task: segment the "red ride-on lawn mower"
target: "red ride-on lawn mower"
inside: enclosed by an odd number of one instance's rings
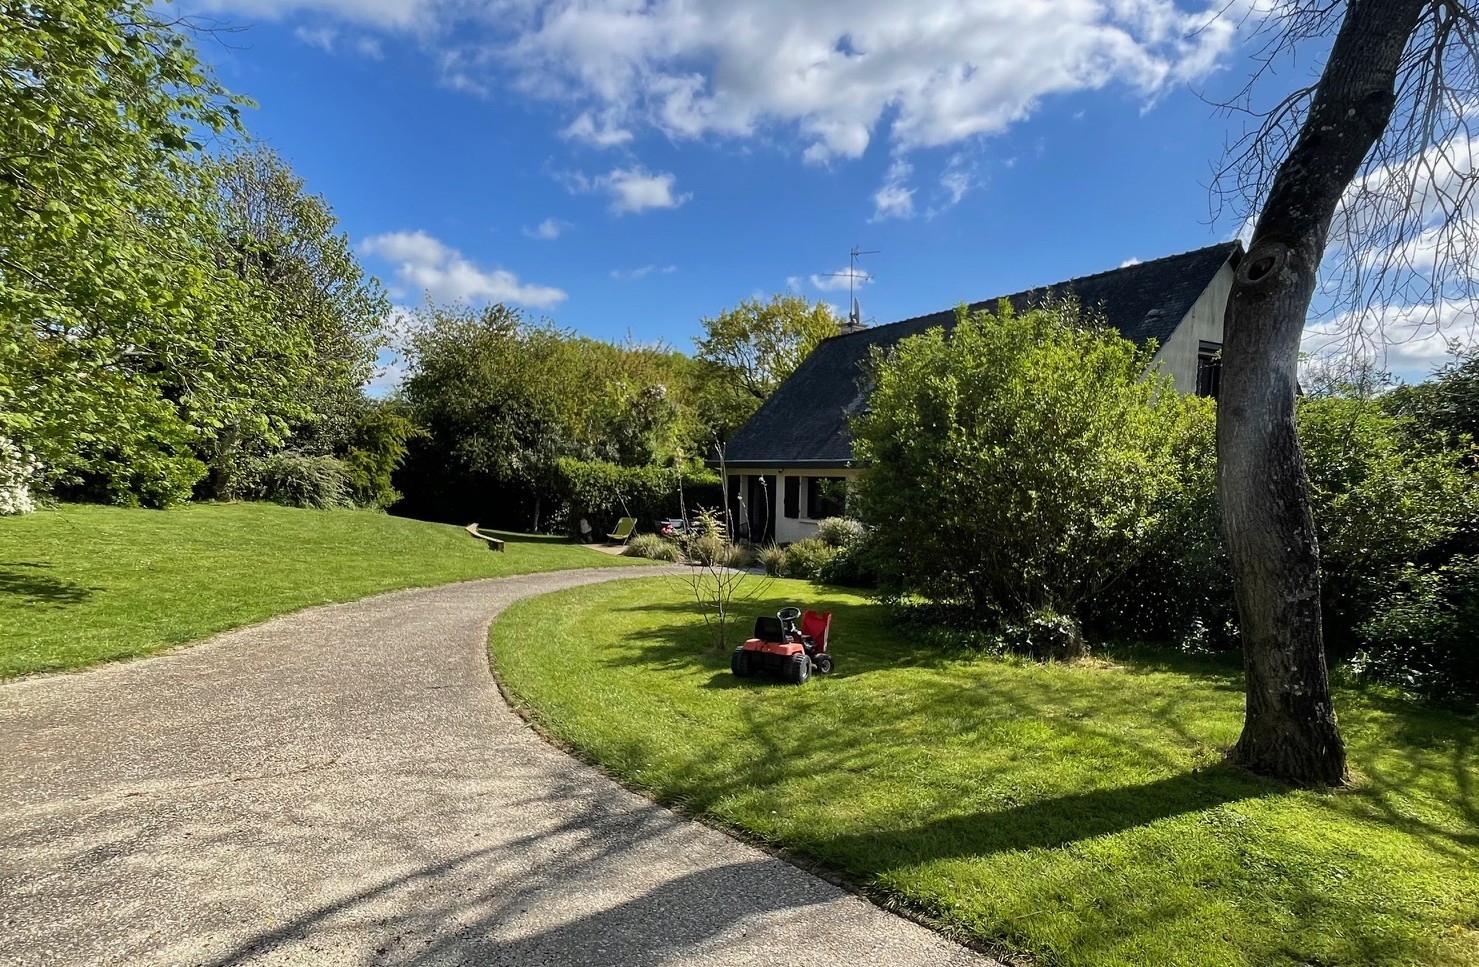
[[[799,608],[787,607],[780,610],[774,618],[757,617],[753,637],[732,652],[731,669],[735,676],[744,677],[766,673],[781,676],[796,685],[807,683],[814,669],[818,674],[829,674],[834,666],[832,656],[827,652],[831,615],[808,611],[803,615]]]

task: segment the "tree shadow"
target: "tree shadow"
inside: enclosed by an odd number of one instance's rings
[[[20,598],[26,604],[60,607],[84,603],[99,589],[87,587],[42,573],[55,565],[30,562],[0,562],[0,595],[9,595]]]
[[[862,855],[870,857],[874,869],[889,870],[923,863],[1037,849],[1060,849],[1081,841],[1122,832],[1174,817],[1234,803],[1288,793],[1283,787],[1229,766],[1220,765],[1204,770],[1181,773],[1142,784],[1102,789],[1038,800],[998,810],[942,817],[908,827],[837,835],[822,841],[826,850],[834,855]]]
[[[497,845],[455,853],[352,891],[240,940],[203,967],[239,967],[269,952],[371,920],[388,943],[363,962],[414,965],[548,964],[576,966],[595,962],[653,967],[713,942],[754,917],[831,902],[834,892],[806,876],[777,876],[777,862],[765,856],[705,866],[679,861],[671,874],[651,876],[646,856],[653,840],[674,834],[683,842],[682,820],[654,804],[616,805],[591,781],[568,777],[554,789],[529,801],[578,803],[575,813],[557,826],[515,837]],[[621,902],[601,905],[599,896],[612,895],[613,879],[626,867],[642,870],[643,887],[626,890]],[[599,880],[608,883],[594,903],[586,894]]]
[[[728,672],[730,652],[750,637],[757,617],[774,615],[780,608],[796,604],[791,598],[763,595],[737,605],[724,648],[717,647],[692,601],[658,601],[615,607],[617,613],[661,616],[662,624],[625,635],[621,640],[641,646],[637,650],[624,649],[605,658],[608,664],[665,670],[711,668]],[[829,651],[833,654],[837,669],[828,678],[841,679],[883,669],[944,666],[961,660],[930,645],[909,643],[906,635],[888,625],[880,606],[868,605],[833,610],[834,620],[829,639]],[[827,610],[826,601],[821,601],[819,610]]]

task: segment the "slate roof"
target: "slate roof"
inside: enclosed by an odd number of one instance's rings
[[[852,443],[847,423],[847,410],[862,403],[859,376],[872,347],[888,348],[905,338],[936,327],[953,328],[956,317],[954,308],[830,338],[819,344],[728,443],[725,459],[731,468],[770,466],[811,469],[846,466],[852,460]],[[1152,339],[1163,345],[1225,263],[1241,253],[1241,243],[1229,242],[1005,296],[1020,311],[1038,303],[1048,294],[1074,294],[1085,308],[1097,308],[1122,335],[1142,345]],[[995,308],[1002,296],[970,304],[969,309]]]

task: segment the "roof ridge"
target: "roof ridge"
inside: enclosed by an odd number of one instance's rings
[[[1146,266],[1154,266],[1165,261],[1203,254],[1219,248],[1226,248],[1230,256],[1234,247],[1241,247],[1241,241],[1234,239],[1182,252],[1163,256],[1148,260],[1071,278],[1059,282],[1037,286],[988,299],[966,303],[969,308],[1010,299],[1040,291],[1049,291],[1069,287],[1077,283]],[[829,337],[825,341],[881,331],[891,327],[914,323],[927,318],[956,311],[953,306],[947,309],[937,310],[879,325],[842,333]]]

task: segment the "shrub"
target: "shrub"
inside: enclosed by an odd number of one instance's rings
[[[934,601],[968,603],[979,612],[1016,625],[1043,611],[1078,619],[1086,604],[1125,575],[1143,553],[1147,524],[1181,484],[1176,444],[1191,406],[1166,377],[1149,370],[1153,350],[1138,346],[1081,314],[1073,303],[1056,303],[1018,315],[1004,302],[995,313],[959,311],[952,333],[937,329],[903,340],[891,352],[872,355],[870,407],[853,420],[854,454],[866,467],[857,488],[859,516],[872,528],[884,585]]]
[[[645,527],[657,520],[678,517],[683,509],[702,505],[721,506],[723,501],[718,475],[708,471],[655,466],[627,467],[611,463],[563,458],[556,461],[555,489],[558,497],[568,508],[573,536],[580,536],[576,529],[581,519],[587,519],[596,533],[609,533],[620,517],[633,516]],[[680,483],[684,500],[679,499]]]
[[[773,543],[760,548],[756,553],[756,559],[759,565],[764,569],[766,574],[772,577],[780,576],[783,568],[787,550]]]
[[[1439,698],[1479,697],[1479,648],[1472,629],[1479,626],[1479,556],[1459,556],[1440,567],[1429,569],[1403,568],[1395,590],[1376,606],[1374,615],[1355,630],[1362,647],[1351,664],[1361,677],[1374,679]]]
[[[347,479],[355,501],[363,506],[387,508],[401,498],[393,485],[392,476],[406,456],[409,440],[421,433],[406,415],[390,403],[370,403],[357,415],[349,428],[347,446],[343,459]]]
[[[845,548],[862,539],[866,528],[860,521],[845,517],[831,517],[820,521],[816,536],[831,547],[840,549]]]
[[[623,550],[624,556],[639,557],[659,561],[678,563],[682,558],[682,552],[676,544],[655,534],[639,534],[634,536]]]
[[[1409,419],[1387,415],[1378,401],[1355,398],[1327,398],[1302,402],[1297,421],[1308,470],[1310,492],[1322,562],[1322,598],[1327,636],[1336,651],[1350,654],[1355,629],[1375,617],[1382,603],[1396,592],[1411,592],[1410,567],[1430,571],[1444,566],[1479,521],[1479,506],[1472,476],[1463,470],[1467,454],[1431,436],[1425,438]]]
[[[745,569],[755,564],[756,556],[752,549],[744,545],[732,544],[728,546],[726,562],[729,567],[739,569]]]
[[[837,550],[818,537],[813,537],[791,544],[786,549],[780,575],[789,578],[816,579],[824,566],[838,554]]]
[[[837,586],[859,588],[876,588],[878,584],[878,565],[874,558],[876,550],[873,544],[864,536],[838,549],[833,557],[826,561],[819,567],[816,579],[822,583]]]
[[[274,502],[285,506],[315,509],[333,509],[353,506],[351,485],[345,465],[337,459],[326,456],[308,456],[284,450],[262,459],[249,468],[242,481],[243,496]]]
[[[697,564],[708,567],[718,564],[727,566],[730,545],[718,536],[698,534],[685,541],[683,550],[687,558]]]
[[[33,511],[35,507],[32,490],[39,468],[35,460],[6,438],[0,436],[0,516],[23,514]]]
[[[1166,487],[1142,523],[1135,559],[1113,585],[1086,603],[1085,619],[1102,637],[1173,643],[1199,651],[1236,645],[1236,618],[1229,566],[1221,534],[1215,475],[1215,404],[1209,399],[1184,397],[1185,416],[1169,428],[1178,465],[1172,486]]]

